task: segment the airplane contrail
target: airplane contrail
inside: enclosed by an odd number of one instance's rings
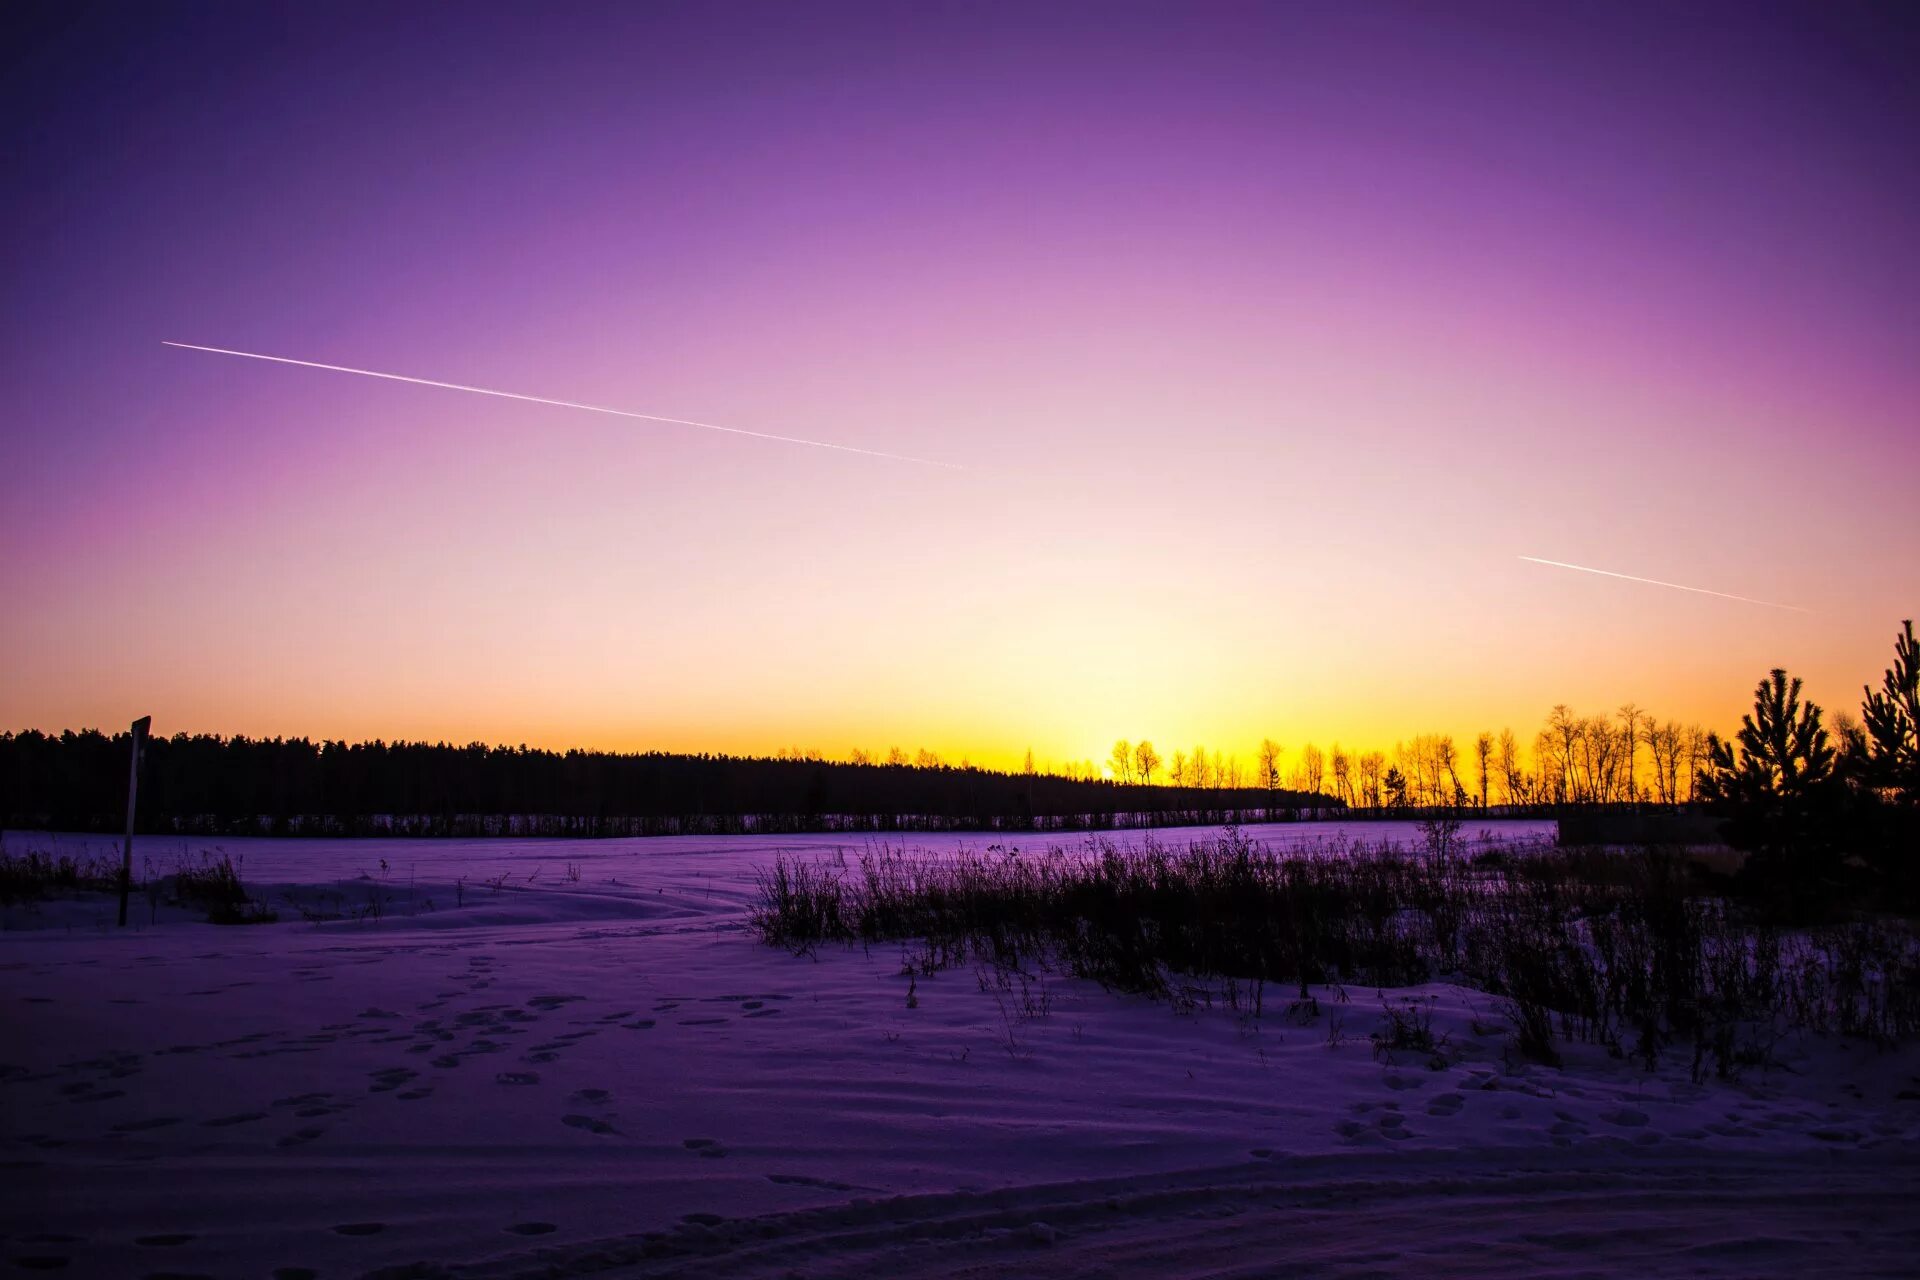
[[[1812,612],[1800,606],[1772,602],[1696,587],[1629,575],[1606,570],[1522,555],[1517,558],[1528,562],[1694,593],[1766,607],[1799,612]]]
[[[883,459],[954,470],[967,470],[963,465],[821,441],[792,437],[705,422],[656,415],[596,405],[369,370],[286,357],[163,340],[163,345],[179,348],[356,375],[653,422],[686,426],[782,443],[806,446]]]

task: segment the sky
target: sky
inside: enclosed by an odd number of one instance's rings
[[[114,727],[151,713],[155,730],[755,752],[926,747],[983,764],[1101,759],[1118,736],[1250,753],[1260,738],[1379,747],[1420,732],[1533,731],[1554,703],[1731,726],[1767,668],[1786,665],[1828,706],[1855,706],[1920,600],[1920,165],[1915,23],[1896,6],[1186,5],[294,5],[26,6],[0,60],[0,291],[0,729]],[[737,427],[946,464],[935,466],[180,349],[167,341],[238,349]],[[1528,555],[1797,606],[1783,610],[1543,566]]]

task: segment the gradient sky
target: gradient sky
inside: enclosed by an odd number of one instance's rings
[[[446,738],[625,748],[929,747],[984,763],[1099,758],[1119,735],[1249,752],[1259,737],[1381,746],[1416,732],[1535,727],[1554,702],[1601,712],[1631,698],[1663,716],[1729,725],[1768,666],[1788,665],[1829,705],[1853,705],[1920,601],[1920,110],[1914,29],[1896,6],[1072,5],[193,5],[14,7],[28,29],[5,46],[0,431],[0,728],[114,726],[151,712],[157,731]],[[961,464],[952,471],[178,350],[162,339],[231,347],[746,427]],[[1788,613],[1527,564],[1523,553],[1805,606]]]

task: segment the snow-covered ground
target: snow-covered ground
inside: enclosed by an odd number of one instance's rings
[[[1574,1047],[1563,1070],[1507,1063],[1495,1002],[1458,986],[1320,993],[1322,1016],[1295,1023],[1272,992],[1259,1022],[1219,1005],[1186,1013],[1053,975],[1002,985],[970,970],[909,979],[898,946],[797,957],[759,945],[743,928],[756,870],[780,852],[860,852],[858,840],[775,837],[584,842],[142,841],[159,869],[220,843],[281,915],[279,924],[220,927],[135,898],[132,928],[114,930],[108,901],[95,897],[0,912],[0,1265],[90,1276],[627,1275],[790,1276],[1912,1275],[1920,1257],[1920,1054],[1825,1041],[1781,1045],[1781,1066],[1729,1083],[1691,1084],[1682,1063],[1655,1073]],[[1449,1061],[1375,1060],[1382,1000],[1428,1002]],[[1418,838],[1411,826],[1254,828],[1272,841]],[[913,837],[914,848],[985,847],[1004,838]],[[54,836],[8,833],[8,852],[54,848]],[[110,838],[61,836],[59,850],[109,852]]]

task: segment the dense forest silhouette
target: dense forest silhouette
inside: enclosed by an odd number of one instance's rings
[[[519,747],[178,735],[148,741],[141,770],[137,828],[143,832],[212,835],[517,835],[602,836],[753,831],[1005,829],[1073,830],[1123,825],[1281,820],[1343,805],[1332,797],[1283,788],[1122,785],[1103,780],[953,766],[658,753],[557,752]],[[0,734],[0,824],[15,828],[102,831],[124,827],[130,735],[86,732]]]

